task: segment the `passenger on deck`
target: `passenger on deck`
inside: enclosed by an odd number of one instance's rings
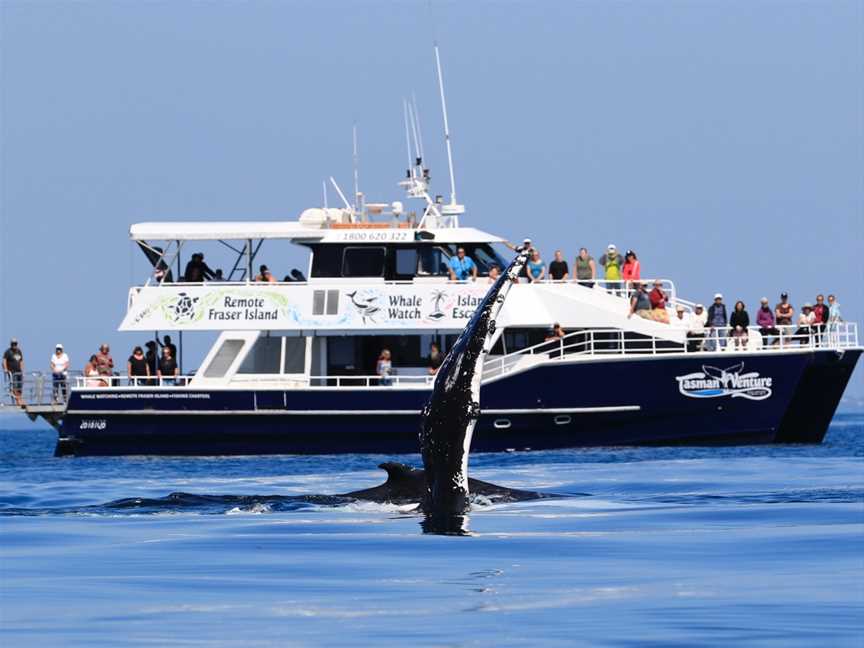
[[[552,280],[559,281],[566,281],[569,277],[569,268],[567,263],[563,258],[561,250],[556,250],[554,254],[554,260],[549,265],[549,276]]]
[[[639,281],[633,281],[633,293],[630,300],[630,309],[628,318],[635,314],[645,319],[651,319],[651,304],[650,299],[644,285]]]
[[[794,308],[788,301],[788,293],[784,292],[780,295],[781,300],[775,307],[775,319],[777,328],[785,326],[788,327],[792,325],[792,319],[794,315]]]
[[[55,347],[55,351],[50,358],[49,362],[52,374],[52,395],[55,403],[66,402],[67,390],[68,372],[70,361],[68,356],[65,352],[62,344],[58,343]]]
[[[20,348],[17,339],[12,338],[8,349],[4,352],[3,359],[3,370],[9,384],[10,391],[18,406],[23,408],[24,402],[22,397],[24,365],[23,354]]]
[[[814,332],[817,336],[817,341],[821,340],[825,333],[830,315],[829,314],[829,308],[824,302],[824,297],[822,294],[818,294],[816,298],[816,303],[813,309],[815,319],[814,328]]]
[[[714,294],[714,303],[708,308],[707,317],[707,324],[710,328],[710,336],[714,339],[712,340],[714,349],[719,350],[725,347],[725,343],[726,333],[725,329],[727,325],[728,319],[726,306],[723,302],[723,297],[721,293]]]
[[[392,365],[391,354],[389,350],[385,348],[381,352],[376,364],[376,373],[379,378],[379,385],[384,386],[388,386],[392,384],[392,380],[391,376],[392,372]]]
[[[97,355],[93,354],[85,365],[83,370],[83,374],[86,380],[86,385],[89,387],[107,386],[107,382],[98,378],[99,377],[98,362]]]
[[[812,309],[812,305],[808,302],[802,307],[802,311],[798,319],[798,327],[794,335],[800,344],[808,344],[814,331],[815,315]]]
[[[148,366],[150,376],[156,376],[158,365],[157,342],[153,340],[150,340],[145,343],[147,349],[145,356]]]
[[[746,310],[745,305],[742,301],[738,300],[735,304],[732,314],[730,316],[729,325],[730,329],[740,326],[746,329],[749,327],[750,323],[749,315]]]
[[[430,352],[427,361],[427,370],[430,375],[434,375],[438,370],[442,363],[444,358],[437,343],[433,341],[430,345]]]
[[[545,340],[548,341],[553,340],[551,341],[557,340],[564,337],[565,333],[560,324],[556,322],[547,332]]]
[[[666,293],[662,290],[662,281],[658,279],[654,281],[654,286],[649,295],[652,311],[652,319],[660,322],[669,323],[669,316],[666,309],[667,297]]]
[[[225,280],[223,273],[223,271],[221,268],[217,268],[214,273],[212,280],[215,282],[224,282]]]
[[[167,385],[176,385],[179,373],[179,369],[175,358],[170,347],[166,346],[162,348],[162,356],[157,373],[157,376],[161,379],[161,383]]]
[[[136,385],[147,384],[147,380],[151,375],[146,357],[145,356],[143,350],[140,346],[136,346],[127,361],[127,374],[130,380],[130,384]]]
[[[110,376],[113,374],[114,364],[113,359],[110,354],[110,348],[108,344],[102,344],[98,354],[96,354],[97,366],[98,373],[103,376]]]
[[[449,272],[451,281],[466,281],[470,276],[472,280],[476,280],[477,274],[477,267],[473,260],[467,256],[463,247],[457,248],[457,256],[449,258]]]
[[[779,335],[779,331],[776,327],[774,314],[769,305],[768,298],[763,296],[760,301],[760,307],[757,312],[756,323],[763,341],[763,346],[767,346],[772,342],[769,342],[769,336],[775,338]]]
[[[671,324],[679,328],[686,327],[688,323],[688,319],[686,316],[685,308],[680,304],[676,306],[675,313],[675,317],[672,321]]]
[[[623,263],[615,245],[610,243],[607,247],[607,251],[599,260],[600,265],[604,267],[605,273],[606,287],[609,292],[613,292],[620,295],[621,291],[622,267]],[[634,290],[636,286],[636,282],[634,282]]]
[[[255,282],[260,282],[275,283],[276,281],[275,277],[271,273],[266,265],[261,265],[259,269],[259,273],[254,279]]]
[[[596,275],[596,265],[594,259],[589,254],[587,248],[582,247],[574,263],[576,278],[579,284],[590,288],[594,286]]]
[[[531,257],[526,266],[529,284],[542,281],[546,276],[546,270],[545,265],[541,258],[539,250],[533,248]]]
[[[170,349],[172,358],[176,359],[178,358],[177,347],[173,343],[170,335],[164,335],[162,344],[160,343],[162,347]],[[157,340],[158,343],[158,337]]]
[[[628,250],[625,254],[625,258],[622,270],[622,276],[626,283],[625,285],[630,286],[633,281],[641,279],[641,266],[634,251]]]
[[[690,352],[702,351],[705,338],[706,313],[702,304],[696,304],[694,311],[688,322],[688,330],[687,335],[688,341],[687,350]]]
[[[207,279],[211,279],[215,276],[213,271],[207,265],[204,261],[204,254],[199,252],[193,254],[185,269],[184,276],[184,281],[191,283],[198,283]]]
[[[829,294],[828,298],[829,308],[829,318],[828,323],[834,327],[843,321],[839,303],[834,294]]]
[[[500,270],[498,265],[494,264],[489,268],[488,281],[490,284],[495,282],[499,278],[500,274]]]

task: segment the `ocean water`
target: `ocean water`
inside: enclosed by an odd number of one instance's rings
[[[571,496],[512,504],[476,505],[467,522],[470,534],[461,537],[423,534],[418,513],[402,507],[364,503],[287,501],[268,496],[340,493],[381,483],[380,456],[192,458],[52,458],[55,433],[11,416],[0,417],[0,642],[4,646],[298,646],[310,645],[441,646],[864,646],[864,414],[840,414],[823,445],[726,448],[616,448],[474,455],[471,476],[504,485]],[[198,495],[249,495],[237,499],[210,497],[160,499],[176,491]],[[157,500],[138,507],[127,498]],[[394,458],[418,465],[419,456]]]

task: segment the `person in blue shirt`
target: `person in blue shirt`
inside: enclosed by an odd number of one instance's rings
[[[545,280],[546,272],[545,263],[541,260],[540,252],[536,249],[532,249],[531,258],[527,265],[529,283],[539,282]]]
[[[457,251],[457,257],[450,257],[449,264],[450,278],[454,281],[466,281],[470,275],[473,281],[477,276],[477,267],[473,260],[465,254],[465,249],[461,247]]]

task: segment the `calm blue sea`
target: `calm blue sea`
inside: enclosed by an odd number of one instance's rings
[[[197,458],[52,458],[55,434],[16,416],[0,416],[0,538],[0,642],[4,646],[296,646],[313,645],[436,646],[861,646],[864,641],[864,415],[837,415],[824,445],[732,448],[623,448],[473,455],[471,476],[518,488],[588,495],[474,508],[468,537],[422,535],[419,516],[394,506],[281,504],[265,496],[344,492],[380,483],[382,456]],[[257,496],[240,502],[212,499],[167,501],[144,509],[105,504],[124,498],[161,498],[173,492]],[[419,457],[397,457],[417,464]]]

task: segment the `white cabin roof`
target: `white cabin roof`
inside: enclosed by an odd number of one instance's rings
[[[149,222],[133,224],[130,228],[130,238],[137,241],[160,240],[238,240],[279,239],[317,241],[327,243],[402,242],[415,241],[415,233],[423,231],[425,236],[417,242],[440,243],[501,243],[506,239],[469,227],[443,228],[424,230],[401,227],[370,227],[360,224],[356,227],[342,225],[337,228],[322,228],[310,227],[296,221],[190,222]],[[430,233],[435,238],[426,238]]]

